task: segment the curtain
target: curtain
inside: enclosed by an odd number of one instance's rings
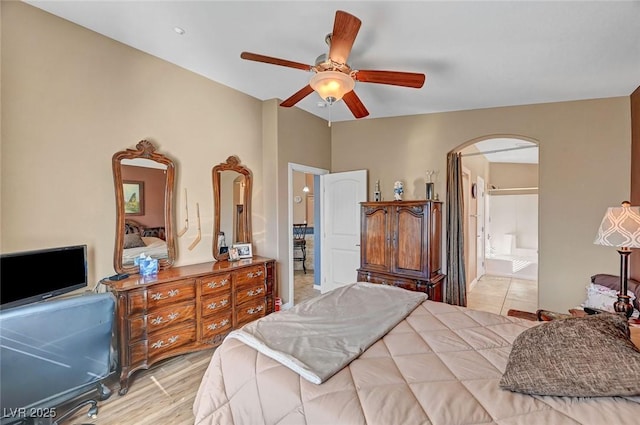
[[[446,226],[447,232],[446,236],[447,272],[447,281],[445,293],[445,302],[455,305],[466,306],[466,281],[464,251],[464,237],[463,220],[464,214],[461,154],[452,152],[447,155],[447,209]]]

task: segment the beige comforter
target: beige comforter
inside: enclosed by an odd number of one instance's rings
[[[341,287],[300,304],[289,310],[254,321],[231,333],[227,338],[236,338],[267,356],[285,365],[312,383],[319,384],[324,382],[357,357],[380,338],[386,334],[428,297],[425,293],[414,292],[391,286],[367,283],[355,283]]]
[[[386,425],[435,424],[439,425],[472,424],[530,425],[535,424],[636,424],[640,413],[638,399],[607,397],[595,398],[546,397],[524,395],[500,389],[498,383],[506,365],[512,341],[521,332],[537,323],[425,300],[405,319],[356,359],[322,385],[311,384],[293,371],[236,339],[227,339],[215,352],[197,393],[194,409],[196,425],[211,424],[237,425],[288,424],[377,424]]]

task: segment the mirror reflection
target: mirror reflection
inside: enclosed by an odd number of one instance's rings
[[[251,195],[252,179],[250,170],[240,164],[240,160],[235,156],[230,156],[226,162],[214,167],[212,172],[214,193],[214,234],[218,236],[213,239],[213,255],[218,260],[228,259],[228,248],[237,243],[252,243],[251,224]]]
[[[155,148],[149,141],[141,141],[134,151],[130,149],[116,153],[113,158],[114,183],[116,188],[117,216],[116,246],[114,252],[114,267],[118,273],[138,273],[138,268],[134,259],[147,256],[159,260],[159,269],[171,267],[175,259],[175,252],[172,228],[174,166],[172,161],[166,157],[155,152]]]

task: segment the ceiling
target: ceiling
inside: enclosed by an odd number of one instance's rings
[[[246,51],[313,65],[317,56],[328,51],[324,38],[332,30],[335,11],[340,9],[359,17],[363,22],[348,61],[353,69],[393,70],[426,73],[424,88],[417,89],[359,82],[354,89],[371,114],[366,119],[630,95],[640,84],[640,1],[497,1],[411,1],[253,1],[29,1],[30,4],[259,99],[287,98],[307,84],[312,74],[306,71],[239,59],[240,53]],[[314,92],[295,106],[329,121],[345,121],[354,119],[342,101],[328,108],[318,106],[320,99]],[[176,26],[186,30],[182,36],[173,31]]]

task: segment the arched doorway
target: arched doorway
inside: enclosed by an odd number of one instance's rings
[[[463,211],[463,223],[465,245],[464,256],[467,297],[467,307],[504,314],[511,308],[529,311],[537,310],[538,207],[538,144],[536,140],[527,137],[511,135],[491,135],[473,139],[454,150],[460,153],[462,169]]]

